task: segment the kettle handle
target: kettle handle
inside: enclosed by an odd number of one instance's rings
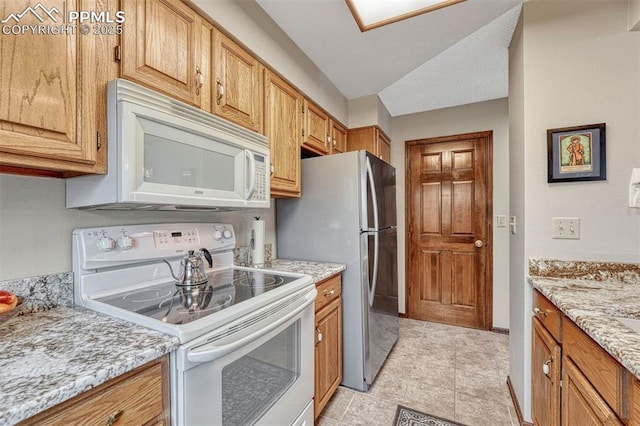
[[[200,249],[208,263],[210,268],[214,267],[213,266],[213,260],[211,255],[209,251],[205,248],[202,248]]]

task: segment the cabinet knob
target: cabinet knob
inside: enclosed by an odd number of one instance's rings
[[[547,378],[551,379],[551,377],[549,376],[550,370],[550,368],[549,363],[550,365],[553,361],[552,357],[551,359],[546,360],[543,364],[543,372]]]
[[[196,73],[195,77],[196,83],[196,95],[200,95],[201,88],[203,87],[204,81],[204,77],[199,66],[196,66]]]
[[[123,410],[117,410],[108,416],[106,423],[106,426],[113,426],[113,424],[119,420],[123,413]]]
[[[548,314],[548,312],[538,307],[535,307],[534,309],[534,313],[537,315],[542,316],[543,318],[547,316]]]
[[[330,290],[324,294],[325,297],[329,297],[333,295],[334,293],[335,295],[335,291],[336,290],[332,289]]]
[[[318,343],[322,342],[323,338],[323,335],[320,329],[316,328],[317,337],[317,341]]]
[[[221,100],[224,95],[224,91],[225,91],[224,87],[219,78],[216,78],[217,89],[217,93],[216,100],[217,105],[219,105],[221,104]]]

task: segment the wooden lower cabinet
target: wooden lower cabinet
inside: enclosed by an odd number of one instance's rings
[[[562,398],[563,402],[562,417],[562,426],[571,426],[578,425],[582,426],[597,425],[621,425],[623,424],[592,385],[570,359],[564,356],[563,363],[563,385]]]
[[[535,289],[533,297],[532,340],[532,416],[533,424],[542,426],[553,425],[574,426],[601,425],[638,425],[640,413],[640,400],[631,406],[631,397],[640,399],[640,387],[637,394],[630,373],[580,328],[539,292]]]
[[[315,380],[314,413],[316,420],[335,392],[342,380],[342,311],[341,288],[341,275],[336,275],[317,284],[316,315]]]
[[[534,317],[533,321],[532,358],[532,419],[535,425],[551,425],[556,426],[560,425],[560,411],[561,347],[545,328],[541,321]]]
[[[57,425],[61,426],[74,425],[103,425],[107,424],[122,425],[170,425],[170,417],[169,357],[166,355],[159,360],[151,362],[54,407],[24,421],[19,425]]]

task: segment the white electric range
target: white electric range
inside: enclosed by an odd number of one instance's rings
[[[230,224],[210,223],[172,223],[168,224],[132,225],[78,229],[73,232],[74,299],[76,304],[175,336],[180,340],[181,346],[171,355],[172,423],[176,425],[300,425],[313,423],[314,361],[314,300],[317,292],[311,278],[305,275],[233,266],[233,252],[236,242],[234,229]],[[211,254],[213,266],[206,270],[208,281],[202,284],[189,286],[177,285],[165,260],[178,272],[180,261],[188,251],[206,248]]]

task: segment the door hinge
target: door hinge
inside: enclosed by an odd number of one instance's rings
[[[114,47],[114,60],[117,61],[121,61],[121,47],[118,45]]]
[[[101,148],[102,147],[101,136],[99,132],[97,132],[97,140],[96,138],[97,146],[97,147],[98,152]]]
[[[305,113],[305,109],[304,106],[301,106],[301,111],[303,115]]]
[[[303,128],[302,133],[302,137],[305,137],[305,131]]]

